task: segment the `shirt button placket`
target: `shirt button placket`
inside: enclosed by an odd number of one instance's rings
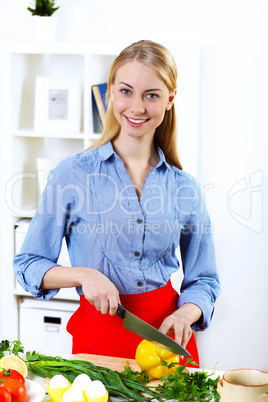
[[[138,230],[137,242],[142,249],[143,246],[142,242],[143,236],[143,230]],[[137,258],[141,256],[141,254],[138,250],[134,252],[135,257],[137,257]],[[139,226],[143,223],[143,219],[139,218],[136,221]],[[141,286],[140,284],[139,286]]]
[[[134,253],[135,258],[137,262],[140,261],[141,253],[141,251],[137,251],[140,249],[141,250],[143,249],[144,229],[144,220],[141,218],[137,218],[136,221],[137,228],[136,237],[136,245],[137,249]],[[141,277],[141,273],[139,267],[138,269],[135,276],[136,276],[136,283],[137,285],[140,289],[144,286],[144,283]],[[141,290],[138,292],[143,291]]]

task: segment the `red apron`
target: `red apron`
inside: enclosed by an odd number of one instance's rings
[[[135,358],[136,349],[142,338],[123,327],[123,320],[116,315],[112,316],[108,314],[104,315],[86,300],[84,296],[80,296],[80,306],[70,319],[67,325],[67,330],[73,337],[73,354],[84,353],[127,358]],[[174,312],[178,307],[178,294],[173,288],[170,281],[166,285],[158,289],[144,293],[124,295],[120,295],[120,299],[123,306],[131,312],[156,328],[159,328],[163,320]],[[186,347],[194,361],[199,365],[199,357],[194,335],[193,333]],[[186,358],[182,358],[183,365]]]

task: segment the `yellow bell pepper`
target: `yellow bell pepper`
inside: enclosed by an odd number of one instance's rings
[[[68,389],[72,386],[71,385],[70,383],[68,387],[64,387],[52,388],[50,386],[48,382],[47,387],[48,393],[50,397],[53,402],[60,402],[62,398],[62,397],[66,391]]]
[[[100,396],[96,398],[93,398],[86,396],[86,401],[89,402],[107,402],[108,400],[109,394],[108,396],[108,391],[106,391],[106,395],[104,396]]]
[[[166,361],[168,364],[173,363],[179,363],[180,359],[180,356],[169,351],[159,346],[154,342],[149,341],[145,339],[141,341],[136,350],[135,359],[139,366],[141,370],[145,370],[146,374],[158,379],[165,375],[168,375],[176,371],[176,366],[169,369],[161,364],[162,361]]]

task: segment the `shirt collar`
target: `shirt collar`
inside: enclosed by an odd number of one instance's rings
[[[162,164],[166,164],[164,165],[170,170],[172,170],[170,165],[166,160],[165,156],[162,150],[158,147],[157,146],[157,151],[160,159],[156,167],[157,168],[161,166]]]
[[[99,156],[102,161],[105,161],[109,159],[112,155],[116,155],[117,156],[113,148],[111,141],[109,141],[109,142],[101,146],[98,151],[99,152]],[[157,151],[160,159],[156,167],[157,168],[158,168],[163,164],[170,170],[171,170],[171,166],[169,164],[166,160],[165,156],[162,150],[158,147],[157,146]]]
[[[102,161],[106,161],[108,159],[114,154],[115,154],[114,150],[110,141],[109,142],[99,147],[98,152],[99,152],[99,156]]]

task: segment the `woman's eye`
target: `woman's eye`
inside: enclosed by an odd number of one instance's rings
[[[126,94],[130,94],[130,90],[128,89],[123,88],[123,89],[120,90],[121,93]]]
[[[150,99],[155,99],[159,97],[160,96],[154,93],[150,93],[146,96]]]

